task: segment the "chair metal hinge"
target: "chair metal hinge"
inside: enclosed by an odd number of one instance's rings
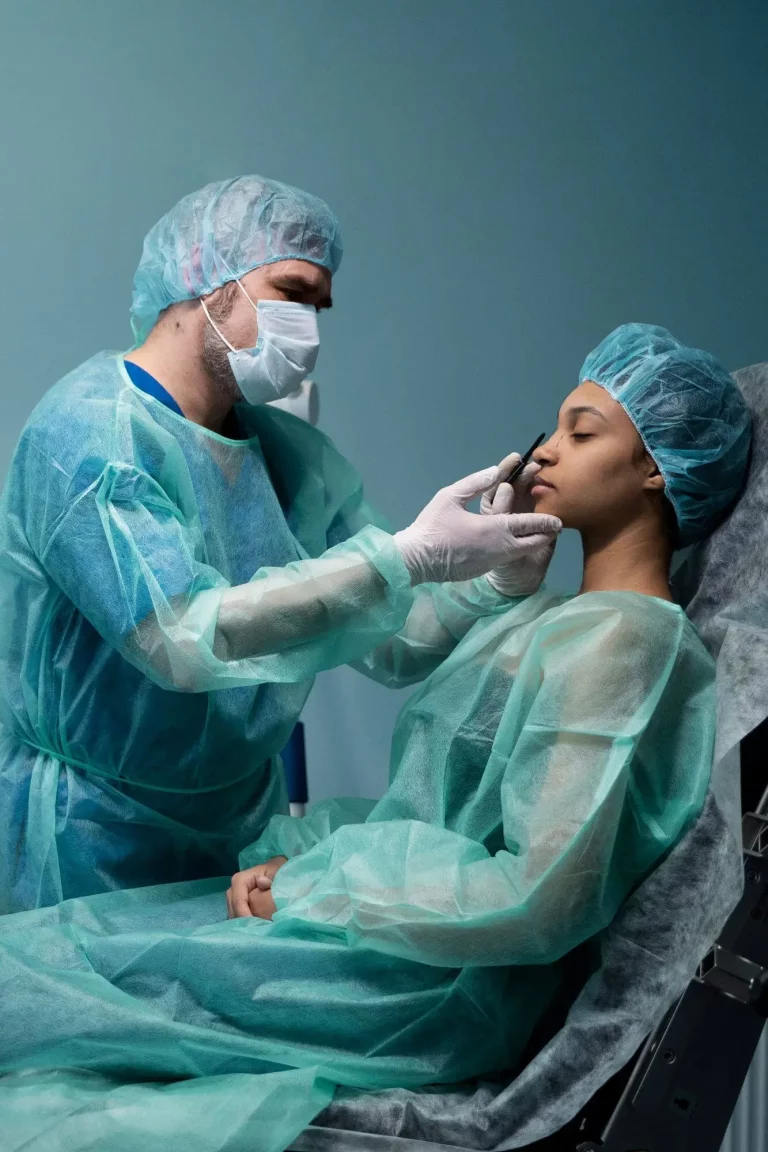
[[[699,967],[698,978],[700,982],[719,991],[745,1005],[754,1006],[764,1000],[768,991],[768,970],[760,965],[734,953],[716,943],[713,948],[704,959]]]

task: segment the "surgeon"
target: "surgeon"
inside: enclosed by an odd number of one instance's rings
[[[33,411],[14,454],[0,518],[0,912],[36,907],[86,893],[232,872],[240,851],[286,803],[278,754],[292,731],[318,671],[355,660],[399,633],[397,662],[442,630],[444,614],[458,611],[469,623],[500,595],[480,576],[496,565],[524,561],[523,581],[539,583],[559,521],[549,516],[480,516],[464,506],[495,480],[491,468],[440,492],[408,529],[392,537],[364,503],[359,477],[323,434],[266,404],[295,390],[316,364],[319,312],[328,307],[342,249],[337,221],[324,203],[298,190],[251,175],[208,186],[182,200],[148,234],[134,283],[132,321],[137,344],[128,354],[100,353],[62,379]]]

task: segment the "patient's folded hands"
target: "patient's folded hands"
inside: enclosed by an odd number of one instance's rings
[[[276,856],[266,862],[235,874],[232,878],[231,886],[226,894],[227,902],[228,918],[255,917],[270,920],[275,911],[275,905],[270,891],[273,879],[280,867],[287,862],[286,856]]]

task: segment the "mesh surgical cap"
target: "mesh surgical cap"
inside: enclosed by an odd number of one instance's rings
[[[751,418],[740,391],[727,371],[707,352],[685,346],[662,327],[635,323],[619,326],[590,353],[581,369],[580,382],[591,381],[605,388],[627,413],[664,478],[666,494],[674,510],[679,531],[678,546],[684,546],[708,535],[722,520],[740,493],[746,476],[751,436]]]
[[[134,278],[131,321],[136,341],[144,341],[161,312],[171,304],[203,296],[259,267],[284,260],[302,259],[336,272],[341,262],[342,248],[338,220],[325,203],[306,192],[257,176],[242,176],[231,180],[213,183],[185,197],[154,225],[145,238],[142,256]]]

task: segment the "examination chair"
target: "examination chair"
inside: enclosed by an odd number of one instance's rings
[[[635,891],[597,942],[591,941],[566,957],[569,986],[564,1000],[533,1041],[520,1069],[498,1081],[429,1089],[370,1092],[341,1089],[334,1101],[291,1146],[292,1152],[502,1152],[718,1152],[768,1018],[768,634],[758,624],[768,601],[768,502],[768,363],[734,374],[752,410],[755,425],[751,468],[745,491],[726,523],[682,564],[675,578],[676,592],[717,661],[718,742],[727,733],[728,751],[715,757],[727,779],[740,774],[744,885],[740,901],[732,908],[740,866],[733,845],[739,818],[723,791],[713,786],[697,821],[671,853]],[[699,944],[702,961],[694,976],[682,958]],[[722,561],[738,555],[738,571]]]

